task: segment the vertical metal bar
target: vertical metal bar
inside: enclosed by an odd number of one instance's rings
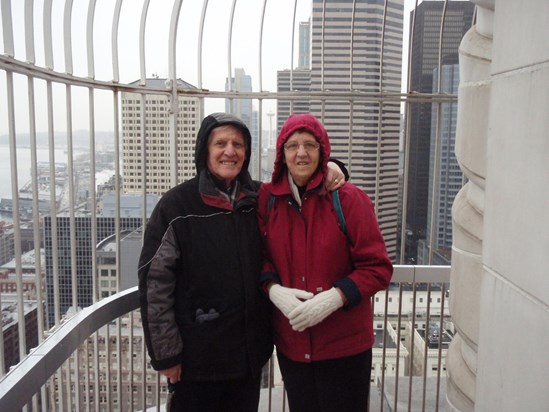
[[[429,281],[427,292],[427,303],[425,325],[425,336],[424,355],[423,382],[422,405],[422,411],[425,411],[426,403],[426,397],[427,375],[427,367],[429,347],[428,341],[429,333],[430,312],[431,294],[431,284]]]
[[[383,347],[382,351],[381,374],[381,386],[380,390],[381,398],[380,407],[380,411],[383,412],[384,406],[385,382],[386,358],[387,344],[388,326],[388,311],[389,291],[389,287],[385,291],[384,315],[383,334]]]
[[[95,10],[96,0],[89,0],[86,28],[87,57],[88,69],[88,76],[91,80],[95,78],[94,62],[94,41],[93,37],[94,19],[94,14]]]
[[[106,324],[105,327],[105,373],[106,378],[104,384],[106,391],[106,399],[109,411],[113,410],[112,404],[112,400],[111,381],[112,383],[111,374],[112,370],[111,363],[111,357],[110,355],[112,351],[111,347],[110,330],[110,324]]]
[[[94,407],[95,412],[99,412],[100,408],[100,404],[99,400],[100,392],[99,390],[100,386],[100,376],[99,353],[99,333],[100,332],[96,331],[93,336],[94,358],[94,374],[93,397],[94,403],[95,409]]]
[[[19,349],[19,359],[22,360],[26,354],[26,350],[25,309],[23,291],[23,279],[21,253],[22,255],[21,240],[21,229],[19,212],[19,203],[16,142],[15,115],[13,72],[6,72],[6,80],[8,115],[8,127],[9,139],[11,175],[11,185],[13,208],[13,214],[12,214],[14,230],[14,249],[16,268],[17,305],[18,327]]]
[[[197,60],[197,64],[198,88],[201,89],[203,88],[202,83],[202,57],[203,37],[204,25],[207,8],[208,4],[208,0],[204,0],[200,19],[198,35],[199,35],[197,49],[198,53]],[[204,116],[204,98],[202,95],[199,99],[199,119],[202,119]],[[260,75],[261,77],[261,70]]]
[[[408,194],[408,173],[410,150],[409,136],[411,132],[411,103],[406,99],[405,108],[405,115],[406,127],[403,140],[404,146],[403,182],[402,214],[401,229],[400,263],[400,264],[404,264],[404,260],[406,253],[407,202]],[[410,65],[411,67],[415,24],[416,11],[419,0],[415,0],[415,4],[412,16],[412,21],[410,25],[410,32],[408,49],[407,82],[407,95],[410,95],[411,72]]]
[[[139,49],[140,71],[140,84],[145,86],[146,82],[146,76],[145,53],[145,29],[148,10],[150,0],[144,0],[142,10],[140,22],[139,39]]]
[[[44,334],[45,316],[43,303],[44,299],[43,293],[44,283],[42,276],[41,245],[41,234],[39,210],[38,180],[37,171],[37,155],[36,124],[34,90],[34,79],[28,76],[28,94],[29,116],[29,129],[31,152],[31,172],[33,223],[33,236],[35,256],[35,281],[37,308],[37,323],[38,345],[44,340]],[[41,407],[45,410],[46,400],[46,393],[45,386],[41,387]],[[32,407],[37,410],[39,409],[37,404]]]
[[[143,335],[141,335],[141,351],[142,355],[141,360],[142,379],[142,383],[143,387],[141,393],[142,402],[141,409],[145,411],[148,406],[146,401],[147,397],[146,386],[148,377],[147,368],[147,351],[145,343],[145,339]],[[160,387],[158,385],[155,390],[160,391]]]
[[[76,244],[75,205],[75,192],[74,185],[75,179],[73,147],[72,122],[72,100],[71,87],[68,83],[66,86],[67,140],[68,170],[69,202],[68,206],[69,212],[69,226],[70,236],[71,258],[71,289],[73,316],[78,312],[78,298],[77,277],[78,269],[77,265]],[[74,365],[75,387],[79,380],[79,362],[78,357],[73,354],[74,360]],[[76,409],[80,411],[80,406],[79,391],[76,391],[75,404]],[[72,405],[72,393],[69,379],[68,385],[69,405]],[[70,369],[67,377],[70,377]]]
[[[440,314],[439,337],[439,341],[437,367],[437,383],[435,404],[436,406],[436,412],[438,412],[439,408],[440,390],[441,367],[442,351],[442,342],[444,330],[444,309],[445,299],[446,283],[442,283],[441,296],[441,309]]]
[[[356,0],[353,1],[351,16],[351,24],[349,54],[349,91],[352,92],[354,88],[353,78],[354,64],[354,44],[355,28],[356,6]],[[349,137],[347,159],[348,157],[348,172],[350,176],[352,169],[352,153],[353,141],[354,119],[354,100],[349,100]]]
[[[326,0],[323,0],[322,14],[321,25],[321,40],[320,53],[321,57],[320,62],[320,90],[324,92],[324,54],[325,32],[325,26],[326,4]],[[322,121],[324,117],[322,114]]]
[[[54,300],[54,325],[59,325],[61,317],[60,311],[59,278],[58,242],[57,229],[57,213],[56,196],[55,173],[55,150],[54,131],[53,108],[53,94],[51,81],[47,81],[48,121],[49,164],[50,198],[51,231],[52,239],[52,256]]]
[[[113,82],[118,84],[119,80],[119,64],[118,41],[118,34],[120,18],[122,2],[122,0],[117,0],[114,11],[113,18],[112,28],[111,33],[111,55],[113,70]]]
[[[34,35],[34,7],[33,0],[25,0],[25,42],[26,58],[26,62],[33,64],[35,64],[35,58]]]
[[[73,399],[71,387],[71,357],[69,356],[64,363],[62,367],[64,369],[65,375],[65,380],[66,400],[67,402],[65,406],[67,410],[71,410],[75,409],[73,406],[72,399]],[[60,388],[63,385],[59,385]]]
[[[142,216],[143,226],[142,236],[144,236],[147,219],[146,208],[147,183],[146,174],[147,159],[146,140],[146,118],[145,120],[146,111],[145,107],[146,97],[144,94],[140,94],[140,113],[141,143],[141,160],[142,164],[141,171],[142,192],[143,199]],[[146,393],[145,389],[146,383],[146,355],[145,340],[142,336],[142,352],[144,355],[142,359],[142,370],[144,374],[142,396],[142,409],[147,410]],[[161,388],[157,386],[156,388],[158,392]]]
[[[292,24],[291,45],[290,50],[291,50],[290,63],[290,72],[289,87],[290,95],[293,91],[293,79],[294,57],[294,52],[295,34],[296,18],[297,0],[295,0],[294,3],[293,15]],[[293,111],[294,100],[290,98],[290,115]]]
[[[171,89],[169,118],[170,126],[170,163],[171,187],[178,185],[178,142],[177,121],[179,110],[179,102],[177,90],[176,57],[176,45],[178,20],[182,3],[182,0],[175,0],[172,10],[169,33],[169,82],[171,82]]]
[[[9,57],[14,57],[13,25],[12,22],[11,0],[2,0],[0,5],[1,7],[2,22],[4,45],[4,50],[3,54]]]
[[[264,28],[265,12],[266,8],[267,0],[263,0],[263,3],[261,15],[259,43],[259,91],[262,92],[263,90],[263,61],[262,57],[263,57],[262,53],[263,49],[263,36]]]
[[[414,345],[416,326],[416,311],[417,303],[416,305],[417,296],[416,287],[417,285],[414,278],[412,294],[413,303],[412,306],[412,326],[410,332],[410,343],[409,366],[409,379],[408,402],[408,411],[411,412],[412,398],[413,379],[414,359]]]
[[[114,156],[115,176],[114,180],[115,184],[115,224],[116,260],[115,258],[117,292],[120,292],[121,276],[121,241],[120,192],[120,153],[119,114],[118,92],[115,90],[113,93],[113,110],[114,132]],[[118,386],[118,405],[123,410],[122,401],[122,369],[120,347],[118,357],[119,361],[118,368],[119,373]],[[132,351],[129,351],[130,359],[129,358],[130,372],[128,378],[130,385],[133,383],[133,362]],[[129,394],[129,410],[132,410],[133,400],[133,389]],[[130,336],[133,331],[130,327]],[[119,339],[121,338],[119,333]]]
[[[122,335],[121,318],[117,318],[116,321],[116,363],[117,371],[116,392],[117,403],[119,410],[128,409],[123,407],[122,402],[122,355]],[[129,382],[132,389],[130,392],[134,393],[133,392],[133,385]],[[119,291],[119,284],[117,281],[117,291]],[[130,382],[130,377],[128,377],[128,381]],[[118,251],[116,253],[118,256]]]
[[[52,0],[44,0],[43,15],[43,32],[44,48],[45,68],[52,70],[54,69],[53,49],[52,32]]]
[[[236,1],[238,0],[233,0],[230,13],[228,34],[227,39],[227,60],[228,78],[227,76],[228,82],[228,91],[233,91],[232,78],[232,60],[231,62],[232,54],[232,31],[234,19],[234,15],[236,6]],[[233,100],[231,97],[230,102],[230,112],[233,112]]]
[[[156,385],[157,389],[155,399],[156,411],[159,412],[160,410],[159,405],[160,407],[160,395],[161,381],[160,383],[161,376],[158,372],[156,375]]]
[[[52,245],[52,270],[54,302],[54,325],[59,327],[61,315],[60,313],[59,278],[59,260],[58,251],[57,220],[56,190],[55,181],[55,152],[54,131],[53,108],[53,98],[52,85],[51,81],[47,81],[46,85],[47,93],[48,115],[48,134],[49,156],[50,204],[51,227]],[[53,404],[62,408],[65,406],[64,401],[64,392],[62,382],[62,367],[56,372],[56,376],[53,380],[57,382],[57,397],[52,392]],[[55,383],[51,388],[55,391]]]
[[[351,175],[353,166],[352,158],[353,140],[354,136],[353,136],[354,114],[354,100],[350,100],[349,103],[349,127],[348,150],[347,156],[348,160],[348,164],[347,167],[349,175]]]
[[[87,338],[84,343],[83,351],[84,353],[84,360],[83,358],[84,365],[84,369],[85,377],[83,386],[85,395],[84,400],[85,410],[89,412],[91,403],[90,400],[91,387],[90,386],[90,359],[89,342],[89,338]]]
[[[134,350],[133,340],[134,336],[134,312],[129,312],[128,328],[129,332],[128,335],[128,385],[133,388],[134,384],[137,387],[135,380],[134,371],[134,356],[133,358]],[[134,395],[133,390],[129,392],[127,408],[129,410],[134,410]],[[145,387],[143,384],[143,378],[142,380],[142,391],[144,391]],[[141,375],[144,377],[144,374]]]
[[[92,300],[95,304],[99,298],[99,287],[97,277],[97,250],[95,246],[97,245],[97,222],[96,199],[96,187],[95,182],[96,168],[95,145],[95,112],[94,93],[93,88],[88,88],[88,95],[89,124],[90,134],[90,143],[89,147],[90,155],[90,179],[89,186],[91,242],[92,247],[91,254],[91,261],[92,265],[91,269],[92,279]],[[96,407],[96,411],[99,411],[100,401],[100,376],[98,332],[94,333],[95,363],[95,377],[94,400]]]
[[[72,0],[66,0],[65,4],[63,20],[63,31],[64,47],[65,69],[66,74],[73,74],[72,49],[72,35],[71,28]]]
[[[397,331],[396,354],[395,380],[394,406],[394,411],[396,412],[398,408],[398,393],[399,381],[400,359],[401,333],[402,307],[403,286],[401,282],[399,285],[399,301],[398,310]]]
[[[381,175],[380,171],[381,165],[381,149],[383,121],[383,99],[381,99],[378,104],[378,126],[377,147],[376,160],[375,183],[375,189],[374,210],[377,216],[379,209],[380,187]],[[384,73],[383,69],[384,59],[384,47],[386,24],[388,0],[384,0],[384,4],[380,48],[379,70],[378,74],[379,78],[378,89],[380,96],[383,96],[383,79]],[[413,356],[413,350],[412,352],[412,358]]]

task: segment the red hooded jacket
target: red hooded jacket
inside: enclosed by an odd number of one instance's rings
[[[263,184],[259,192],[258,217],[266,251],[262,274],[262,281],[273,280],[286,287],[302,289],[316,294],[335,286],[340,288],[346,297],[347,304],[320,323],[301,332],[294,331],[285,316],[278,310],[274,311],[273,327],[277,350],[294,361],[307,362],[350,356],[372,348],[374,340],[372,311],[370,299],[375,293],[388,287],[392,274],[392,268],[370,199],[362,190],[347,182],[339,190],[341,204],[348,230],[347,236],[341,231],[331,197],[323,188],[327,162],[330,155],[330,145],[328,135],[322,124],[312,114],[291,115],[282,128],[278,138],[276,159],[271,183]],[[283,161],[283,145],[294,132],[303,129],[311,132],[321,144],[321,165],[308,184],[300,207],[293,197],[288,180],[287,168]]]

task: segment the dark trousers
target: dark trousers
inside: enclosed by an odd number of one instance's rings
[[[172,386],[174,390],[172,401],[171,412],[225,412],[229,411],[242,412],[257,412],[260,394],[260,376],[257,377],[244,379],[213,382],[195,382],[181,381]]]
[[[356,412],[367,411],[369,393],[372,358],[372,349],[357,355],[336,359],[307,363],[295,362],[289,359],[279,352],[278,359],[287,394],[291,412]]]

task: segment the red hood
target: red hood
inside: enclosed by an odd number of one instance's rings
[[[303,128],[314,135],[316,139],[320,144],[321,156],[321,162],[320,166],[323,175],[325,175],[327,170],[327,163],[330,156],[331,149],[328,134],[322,123],[314,116],[310,114],[294,114],[289,117],[282,127],[277,140],[275,164],[272,176],[272,182],[276,184],[286,173],[287,168],[283,161],[283,145],[294,132]]]

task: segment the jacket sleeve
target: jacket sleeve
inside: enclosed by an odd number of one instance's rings
[[[172,227],[166,219],[162,210],[162,200],[153,211],[146,229],[138,268],[140,307],[144,334],[152,367],[156,370],[163,370],[174,366],[181,362],[182,354],[182,341],[175,317],[175,285],[180,253],[177,240]]]
[[[350,309],[361,301],[363,297],[368,298],[372,296],[377,292],[388,288],[393,272],[393,267],[386,250],[385,242],[381,233],[371,200],[363,191],[351,184],[345,184],[345,190],[340,190],[340,196],[343,213],[347,223],[350,252],[353,263],[353,271],[347,276],[333,284],[342,290],[347,300],[346,309]]]

